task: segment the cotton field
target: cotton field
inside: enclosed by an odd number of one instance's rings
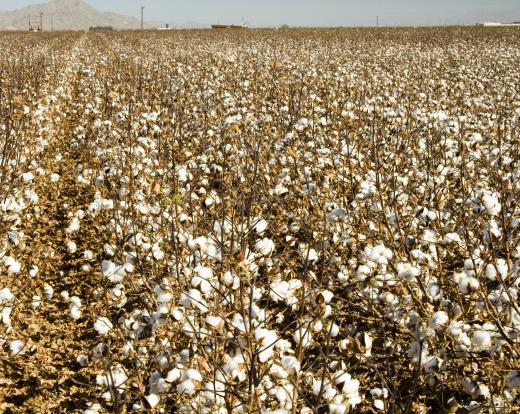
[[[520,31],[515,29],[441,28],[437,29],[357,29],[59,33],[0,33],[0,412],[11,413],[301,413],[510,413],[520,411]]]

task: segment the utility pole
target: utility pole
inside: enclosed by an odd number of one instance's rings
[[[141,30],[145,29],[144,28],[144,6],[141,6]]]
[[[377,16],[376,23],[377,21],[376,26],[378,29],[379,27],[379,16]]]
[[[52,15],[51,18],[51,31],[54,32],[53,19]]]
[[[43,31],[43,14],[41,11],[40,16],[40,31],[44,32]]]

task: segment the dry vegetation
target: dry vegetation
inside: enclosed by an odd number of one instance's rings
[[[213,33],[202,31],[79,34],[0,34],[0,413],[108,412],[251,413],[516,412],[520,406],[520,313],[517,294],[520,286],[520,31],[516,30],[451,29],[249,31]]]

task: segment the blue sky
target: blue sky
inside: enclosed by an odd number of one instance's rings
[[[141,5],[145,6],[145,20],[150,21],[155,20],[174,23],[190,21],[202,23],[240,23],[242,16],[251,26],[273,26],[285,23],[296,26],[344,26],[375,25],[377,14],[382,25],[424,25],[437,24],[472,23],[479,21],[520,21],[520,0],[84,0],[100,10],[122,13],[139,17]],[[45,3],[45,0],[0,0],[0,10],[10,10],[20,8],[30,4]]]

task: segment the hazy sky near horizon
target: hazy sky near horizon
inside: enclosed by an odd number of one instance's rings
[[[114,12],[139,17],[141,5],[145,7],[145,20],[178,23],[188,21],[202,23],[240,23],[242,18],[252,26],[276,26],[282,24],[298,26],[352,26],[375,25],[377,15],[381,25],[422,25],[467,23],[471,24],[481,21],[520,21],[520,0],[84,0],[99,10]],[[0,10],[9,10],[18,9],[31,4],[43,3],[47,0],[0,0]]]

